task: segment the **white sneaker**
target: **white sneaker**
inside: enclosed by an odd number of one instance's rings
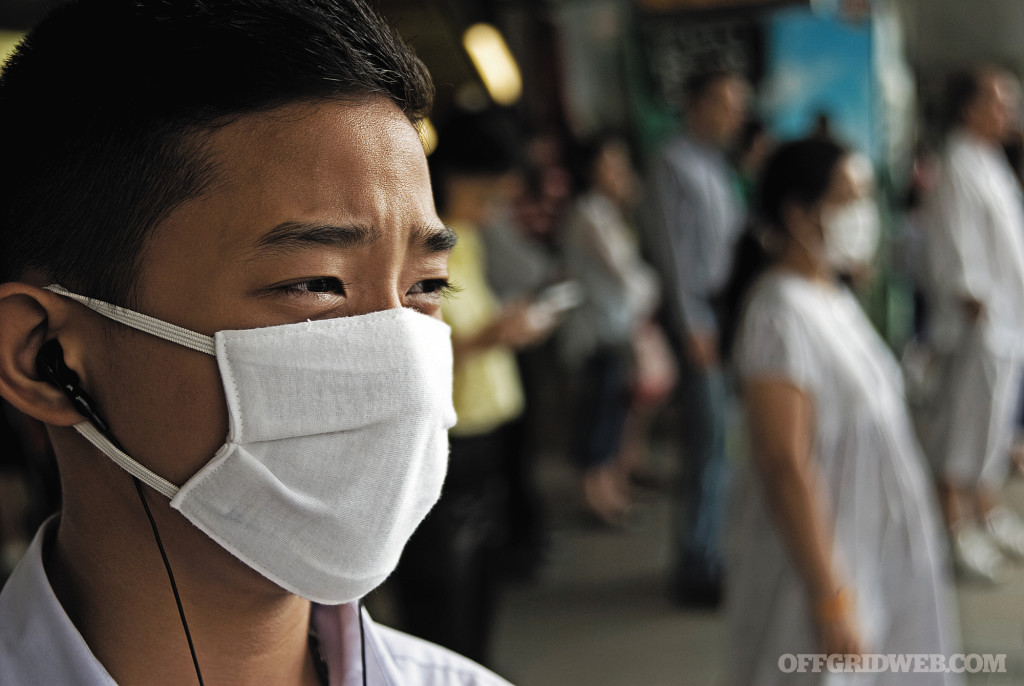
[[[1003,507],[995,507],[986,518],[985,527],[991,539],[1005,555],[1019,560],[1024,559],[1024,521],[1013,512]]]
[[[952,549],[955,567],[959,577],[964,579],[995,584],[1005,583],[1009,578],[1010,572],[1006,559],[998,547],[983,530],[973,525],[964,527],[952,536]]]

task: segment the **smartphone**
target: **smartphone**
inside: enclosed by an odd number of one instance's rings
[[[577,281],[567,280],[546,287],[539,292],[533,302],[533,306],[540,308],[552,314],[558,314],[580,306],[584,301],[583,289]]]

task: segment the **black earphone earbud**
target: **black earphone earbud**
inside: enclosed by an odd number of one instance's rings
[[[53,339],[46,342],[41,346],[36,358],[36,371],[40,378],[50,383],[61,390],[73,404],[78,412],[96,427],[103,435],[109,435],[107,426],[95,409],[95,403],[91,398],[80,386],[80,380],[76,372],[66,365],[62,347],[57,339]]]

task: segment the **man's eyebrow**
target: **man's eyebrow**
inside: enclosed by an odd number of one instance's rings
[[[256,251],[272,250],[279,251],[288,251],[306,248],[313,246],[323,246],[341,248],[368,245],[377,241],[380,237],[380,232],[372,227],[356,225],[338,225],[296,222],[285,222],[278,225],[260,237],[255,244]]]
[[[455,247],[458,239],[456,233],[448,226],[441,224],[420,224],[413,227],[410,239],[413,244],[418,244],[430,252],[436,253],[449,252]]]

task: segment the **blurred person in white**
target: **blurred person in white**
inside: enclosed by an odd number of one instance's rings
[[[56,455],[63,493],[61,512],[45,522],[0,594],[0,684],[16,686],[246,684],[250,686],[503,685],[506,681],[449,650],[374,624],[360,602],[393,571],[405,543],[439,496],[447,467],[449,427],[453,426],[451,336],[439,313],[455,236],[438,218],[417,123],[429,112],[433,89],[425,68],[367,4],[356,0],[81,0],[58,7],[30,32],[0,75],[0,256],[0,394],[19,410],[45,423]]]
[[[883,674],[781,673],[778,659],[785,654],[939,653],[948,655],[958,650],[957,620],[949,580],[947,554],[933,487],[906,408],[898,364],[838,275],[849,266],[849,254],[838,264],[835,257],[848,231],[860,231],[872,203],[857,180],[857,160],[842,147],[828,140],[806,139],[781,145],[768,161],[760,186],[758,206],[764,245],[760,266],[735,275],[735,280],[753,280],[736,337],[733,361],[742,390],[751,439],[750,464],[738,480],[727,567],[734,684],[749,686],[816,684],[962,684],[956,674]]]
[[[1024,521],[1000,503],[1000,491],[1009,473],[1015,410],[1021,383],[1021,362],[1024,351],[1024,210],[1018,184],[1000,145],[1013,132],[1019,108],[1019,84],[1009,73],[986,65],[951,76],[947,97],[949,132],[937,186],[927,201],[926,247],[930,312],[929,343],[940,358],[941,377],[934,400],[928,448],[939,479],[940,496],[958,570],[967,577],[996,582],[1007,578],[1010,558],[1024,558]]]
[[[727,479],[725,440],[729,393],[720,358],[720,316],[714,305],[730,274],[733,249],[744,228],[743,202],[726,154],[740,131],[747,114],[750,87],[739,74],[724,70],[712,70],[694,74],[685,85],[687,131],[667,143],[654,165],[651,187],[650,222],[652,257],[666,281],[665,295],[673,310],[671,323],[680,361],[680,385],[685,421],[680,431],[686,478],[682,480],[673,525],[673,562],[671,594],[674,601],[685,606],[717,606],[721,597],[721,565],[720,538],[726,501]]]
[[[618,461],[631,404],[630,390],[635,341],[645,327],[656,327],[651,318],[659,301],[660,283],[654,270],[643,261],[629,215],[637,191],[629,148],[623,138],[605,134],[580,146],[577,163],[579,182],[583,190],[574,205],[565,227],[564,252],[568,275],[579,283],[583,296],[583,304],[568,313],[559,333],[560,352],[568,367],[582,371],[574,446],[583,476],[583,494],[588,511],[606,524],[620,524],[631,499],[628,478]]]

